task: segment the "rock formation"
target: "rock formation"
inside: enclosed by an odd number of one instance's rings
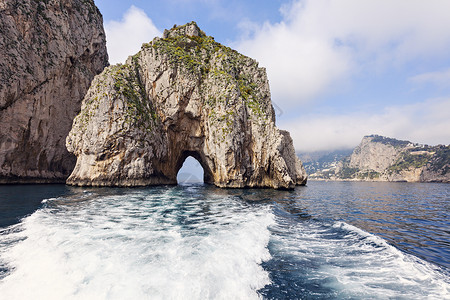
[[[104,72],[95,78],[83,102],[80,114],[75,118],[72,129],[67,139],[67,148],[77,156],[76,167],[66,183],[74,185],[111,186],[129,186],[167,184],[176,184],[177,173],[188,156],[196,158],[204,168],[204,181],[220,187],[255,187],[292,188],[296,185],[306,183],[306,175],[300,160],[296,157],[290,133],[276,129],[274,109],[271,104],[269,86],[265,69],[259,67],[256,61],[216,42],[202,31],[193,22],[164,32],[164,36],[144,45],[139,53],[129,57],[125,64],[108,67]]]
[[[73,119],[79,113],[82,100],[94,76],[102,71],[108,61],[102,17],[92,0],[49,0],[45,1],[23,0],[0,0],[0,183],[41,182],[64,182],[75,166],[75,157],[66,150],[65,139],[71,128]]]
[[[405,141],[401,141],[374,135],[372,136],[365,136],[360,143],[354,150],[350,156],[349,167],[354,169],[369,170],[380,173],[395,163],[398,158],[398,155],[403,151],[405,147],[412,146],[412,143]]]
[[[450,182],[450,146],[429,146],[414,144],[408,141],[403,141],[376,135],[371,135],[363,138],[360,144],[356,147],[351,155],[338,163],[335,169],[328,169],[311,175],[312,178],[337,180],[385,181],[429,182]]]

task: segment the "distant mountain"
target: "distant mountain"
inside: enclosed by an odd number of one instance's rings
[[[351,155],[353,149],[346,149],[348,150],[325,151],[307,152],[297,153],[297,154],[303,163],[303,165],[306,170],[308,174],[313,174],[317,172],[336,167],[337,163],[347,156]]]
[[[309,179],[335,180],[380,181],[436,182],[450,182],[450,145],[443,145],[431,146],[414,143],[376,135],[372,135],[363,137],[361,142],[353,151],[350,155],[340,158],[339,161],[324,163],[324,157],[314,160],[311,155],[311,161],[305,164],[305,168],[310,172]],[[314,166],[308,168],[308,164]]]

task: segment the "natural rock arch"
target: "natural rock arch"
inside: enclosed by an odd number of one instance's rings
[[[199,164],[201,168],[203,173],[201,177],[201,182],[209,184],[213,184],[213,176],[211,171],[205,164],[201,162],[201,159],[198,153],[187,151],[185,151],[180,158],[179,162],[176,166],[177,181],[178,185],[180,182],[178,178],[183,167],[185,166],[186,162],[190,157]],[[200,178],[198,178],[195,176],[196,179],[200,179]],[[192,174],[195,175],[197,174]]]
[[[256,61],[218,43],[211,37],[206,36],[194,22],[165,32],[163,39],[156,38],[151,43],[143,45],[141,51],[128,59],[125,64],[109,67],[100,75],[95,78],[83,102],[82,110],[75,120],[66,144],[69,150],[77,156],[77,164],[67,183],[75,185],[120,186],[167,184],[176,184],[177,173],[185,158],[190,155],[199,161],[205,172],[205,182],[221,187],[259,187],[290,188],[306,182],[306,174],[296,154],[289,133],[276,128],[274,110],[271,104],[269,87],[265,69],[259,67]]]

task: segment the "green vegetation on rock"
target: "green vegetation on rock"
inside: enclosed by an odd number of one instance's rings
[[[215,41],[214,38],[201,33],[199,36],[179,35],[172,35],[163,39],[156,39],[151,43],[143,45],[143,49],[148,49],[152,48],[156,51],[156,55],[167,55],[169,63],[176,67],[181,67],[194,74],[203,83],[208,80],[216,80],[221,82],[224,86],[224,92],[227,93],[234,88],[238,90],[246,106],[251,109],[258,119],[264,119],[265,112],[258,95],[258,83],[248,76],[241,66],[249,65],[249,61],[253,64],[253,68],[257,68],[257,62],[241,54],[234,50]],[[227,96],[216,98],[212,101],[204,94],[205,102],[211,107],[226,100]],[[187,25],[183,25],[173,29],[175,32]]]
[[[345,166],[340,170],[339,174],[338,174],[341,179],[350,179],[354,178],[357,173],[360,170],[357,168],[351,168],[347,166]]]
[[[430,169],[435,172],[439,173],[442,175],[450,173],[450,145],[445,146],[441,145],[440,145],[435,147],[432,149],[436,152],[435,153],[430,161]]]
[[[371,170],[365,170],[357,173],[356,177],[363,180],[368,179],[372,180],[380,178],[381,174],[378,172]]]
[[[146,130],[151,130],[155,120],[157,119],[157,113],[153,108],[150,100],[148,100],[145,89],[142,83],[136,66],[137,62],[137,57],[134,57],[134,65],[116,65],[111,68],[111,75],[114,80],[114,88],[116,92],[120,94],[126,99],[127,106],[127,115],[126,122],[134,122],[138,127],[148,129]]]
[[[385,137],[377,135],[372,135],[368,137],[372,137],[372,142],[376,143],[380,143],[393,146],[394,147],[405,147],[410,144],[411,144],[411,142],[402,140],[398,140],[393,138]]]
[[[403,170],[408,170],[416,168],[420,168],[426,165],[429,161],[431,157],[429,154],[413,154],[409,151],[401,153],[401,154],[399,158],[393,165],[388,168],[388,171],[392,173],[393,172],[398,173]]]

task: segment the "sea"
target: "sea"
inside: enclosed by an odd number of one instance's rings
[[[267,189],[222,189],[200,183],[186,183],[175,186],[135,188],[85,188],[60,185],[22,185],[0,186],[0,299],[294,299],[450,299],[450,184],[427,183],[331,182],[312,182],[289,192]]]

